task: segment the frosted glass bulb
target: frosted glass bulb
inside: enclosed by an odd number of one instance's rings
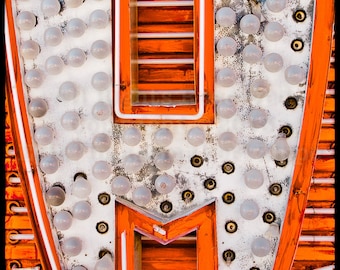
[[[167,194],[171,192],[174,188],[176,184],[176,179],[169,175],[165,174],[157,177],[155,181],[155,187],[158,192],[162,194]]]
[[[283,37],[284,33],[284,29],[282,25],[280,23],[276,22],[270,22],[265,26],[264,31],[264,36],[270,41],[274,42],[278,41]]]
[[[41,117],[45,115],[48,109],[48,105],[46,101],[44,99],[40,98],[33,98],[30,102],[28,106],[28,111],[32,117]]]
[[[101,160],[102,161],[96,161],[93,166],[92,168],[92,172],[94,177],[100,180],[103,180],[109,177],[112,169],[110,164],[105,161]]]
[[[111,50],[110,46],[106,41],[102,40],[98,40],[94,42],[93,43],[90,49],[91,53],[95,58],[102,59],[108,56]]]
[[[73,82],[69,81],[65,81],[67,82],[62,83],[59,88],[59,95],[61,99],[67,101],[72,100],[78,95],[78,91],[76,86]]]
[[[79,255],[82,249],[82,240],[78,237],[69,237],[71,238],[66,238],[62,243],[62,249],[65,255],[70,256],[75,256]]]
[[[302,67],[296,65],[292,65],[288,67],[287,67],[285,71],[285,78],[288,83],[294,85],[298,84],[304,81],[305,80],[306,72]]]
[[[53,129],[47,126],[41,126],[43,127],[39,127],[35,130],[34,137],[35,141],[40,145],[44,145],[43,146],[50,144],[53,141],[54,135]]]
[[[82,20],[78,18],[73,18],[67,23],[66,30],[68,34],[72,37],[80,37],[84,34],[86,29],[86,25],[83,20]]]
[[[286,6],[286,4],[287,0],[266,0],[266,4],[269,10],[273,12],[279,12],[283,10]]]
[[[20,52],[21,56],[25,59],[35,59],[38,55],[40,52],[40,47],[38,43],[32,40],[22,41],[20,48]]]
[[[73,217],[80,220],[84,220],[88,218],[91,214],[91,205],[86,201],[78,201],[80,202],[76,202],[72,208],[72,213]]]
[[[99,152],[105,152],[110,149],[111,145],[111,141],[110,136],[104,133],[99,133],[95,135],[92,141],[92,145],[95,150]]]
[[[80,6],[84,1],[85,0],[65,0],[66,7],[71,8],[75,8]]]
[[[206,138],[205,132],[202,128],[196,127],[194,127],[189,130],[187,134],[187,141],[193,146],[197,146],[201,145],[205,142]]]
[[[230,56],[234,55],[237,49],[237,44],[235,40],[233,38],[229,37],[222,37],[218,42],[216,46],[218,53],[224,56]]]
[[[131,188],[131,184],[128,178],[124,176],[118,176],[114,178],[111,184],[111,189],[113,194],[118,195],[125,195]]]
[[[247,143],[246,148],[247,153],[251,158],[256,159],[258,159],[263,158],[267,151],[266,146],[263,141],[262,141],[258,139],[252,139]]]
[[[290,148],[284,135],[281,135],[280,137],[276,139],[270,150],[271,155],[274,160],[281,161],[288,159],[290,152]]]
[[[171,168],[173,164],[174,160],[173,155],[172,155],[168,152],[159,152],[161,153],[157,153],[154,159],[154,163],[157,168],[161,170],[167,170]]]
[[[249,169],[244,175],[244,179],[246,186],[252,189],[256,189],[262,186],[264,179],[263,175],[260,170],[254,169]]]
[[[54,173],[58,170],[59,166],[59,161],[57,157],[53,155],[45,155],[47,156],[42,157],[39,164],[40,166],[41,171],[47,174],[52,174]]]
[[[218,138],[218,144],[220,148],[226,151],[230,151],[234,149],[237,145],[237,138],[235,134],[231,132],[225,132],[221,134],[220,134]]]
[[[140,156],[136,154],[128,154],[123,160],[123,166],[126,172],[129,173],[135,173],[139,171],[143,166],[144,162],[141,156]]]
[[[223,118],[228,119],[235,115],[237,109],[235,103],[230,99],[225,99],[218,102],[217,107],[217,115]]]
[[[242,54],[243,58],[243,60],[246,62],[250,64],[254,64],[260,61],[262,57],[262,50],[257,46],[253,44],[250,44],[244,47]]]
[[[46,29],[44,33],[44,40],[46,45],[49,46],[56,46],[60,44],[63,38],[63,35],[60,29],[56,27],[51,27],[47,29]]]
[[[80,123],[80,117],[78,113],[73,111],[69,111],[69,112],[64,113],[61,118],[61,124],[64,129],[69,130],[73,130],[77,129]]]
[[[266,55],[263,60],[264,67],[265,67],[267,71],[272,72],[277,72],[282,69],[283,65],[283,59],[280,54],[275,53],[271,53],[267,55]]]
[[[154,141],[158,146],[162,146],[165,147],[171,144],[173,139],[173,135],[170,129],[166,128],[161,128],[157,130],[154,135]]]
[[[41,5],[41,9],[45,17],[50,17],[54,16],[58,14],[61,8],[61,5],[59,1],[57,0],[42,0]]]
[[[263,257],[269,254],[271,250],[270,241],[267,239],[263,237],[257,237],[252,241],[251,248],[252,252],[255,256],[262,257]]]
[[[94,89],[101,91],[106,89],[110,86],[111,82],[111,78],[110,77],[107,73],[103,72],[96,72],[92,77],[91,83]]]
[[[256,202],[253,200],[248,199],[243,202],[242,203],[240,206],[240,213],[243,218],[247,220],[252,220],[256,218],[259,214],[259,208]]]
[[[53,223],[55,227],[59,230],[66,230],[70,228],[72,224],[72,216],[70,212],[63,210],[56,213],[53,218]]]
[[[236,81],[237,78],[235,73],[232,69],[228,68],[222,68],[217,74],[217,83],[222,86],[225,87],[229,87],[233,85]]]
[[[90,182],[83,177],[81,176],[77,176],[72,186],[72,194],[79,198],[84,199],[88,197],[90,195],[91,191],[91,186]]]
[[[152,195],[151,191],[147,188],[143,186],[139,187],[138,187],[133,191],[132,195],[132,199],[134,203],[140,206],[144,206],[148,204],[151,200],[152,199]]]
[[[48,204],[54,206],[59,206],[64,203],[65,199],[65,191],[59,186],[53,186],[47,190],[45,197]]]
[[[101,29],[106,27],[109,21],[109,18],[107,12],[103,10],[95,10],[90,14],[89,21],[89,25],[94,28]]]
[[[79,67],[83,65],[85,63],[86,59],[86,55],[83,50],[82,50],[78,48],[73,48],[68,52],[66,56],[67,64],[73,67]]]
[[[235,24],[236,20],[236,13],[229,7],[221,7],[216,13],[216,22],[220,25],[225,27],[229,27]]]
[[[92,113],[92,114],[96,120],[103,121],[109,118],[111,114],[111,108],[109,104],[105,102],[98,102],[93,106]]]
[[[55,75],[59,74],[63,71],[64,67],[64,61],[60,58],[62,57],[56,56],[51,56],[47,58],[45,62],[45,69],[47,73],[51,75]]]
[[[268,117],[266,111],[262,109],[253,109],[249,114],[248,119],[250,123],[253,128],[259,128],[263,127],[267,123],[267,119]]]
[[[94,270],[110,270],[114,269],[114,266],[112,258],[110,254],[108,253],[102,257],[102,258],[97,261],[95,265]]]
[[[130,146],[135,146],[139,144],[142,138],[141,130],[135,127],[129,127],[124,130],[122,134],[122,139],[124,143]]]
[[[24,80],[26,84],[26,85],[32,88],[37,88],[41,86],[44,80],[44,76],[43,72],[39,69],[31,69],[33,70],[28,70],[25,75]]]
[[[79,160],[84,154],[86,149],[85,145],[81,142],[77,141],[72,141],[66,145],[65,152],[66,157],[71,160]]]
[[[260,25],[260,21],[258,17],[252,14],[248,14],[244,16],[243,16],[240,21],[240,27],[243,32],[247,34],[255,34],[259,31]]]
[[[36,26],[37,20],[36,16],[32,12],[26,11],[22,11],[17,15],[16,19],[16,23],[19,29],[22,30],[30,30],[34,28]]]
[[[254,97],[259,98],[263,98],[268,95],[268,94],[270,90],[270,85],[267,80],[261,79],[257,79],[255,80],[254,80],[250,87],[250,92]]]

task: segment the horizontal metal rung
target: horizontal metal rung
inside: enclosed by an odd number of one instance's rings
[[[12,234],[8,237],[12,240],[33,240],[34,238],[34,234]]]
[[[322,119],[322,123],[323,125],[330,124],[328,125],[335,124],[335,119],[333,118],[325,118],[327,119]]]
[[[335,209],[333,208],[306,208],[304,214],[319,214],[334,215],[335,213]]]
[[[316,153],[316,155],[321,156],[331,156],[335,155],[335,150],[333,149],[318,149]]]

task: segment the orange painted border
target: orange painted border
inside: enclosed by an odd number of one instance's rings
[[[305,101],[305,105],[304,116],[300,136],[300,140],[297,154],[291,188],[283,226],[276,258],[273,270],[291,269],[298,244],[303,222],[304,214],[307,202],[316,155],[317,145],[319,140],[325,95],[327,84],[331,48],[334,17],[334,4],[333,0],[316,0],[312,46],[307,95]]]

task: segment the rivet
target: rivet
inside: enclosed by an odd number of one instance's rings
[[[229,204],[233,203],[235,200],[235,195],[231,192],[227,192],[223,194],[222,197],[224,203]]]
[[[96,226],[96,229],[98,233],[103,234],[107,232],[109,228],[108,224],[106,222],[102,221],[100,222],[98,222]]]
[[[231,162],[227,162],[222,165],[222,169],[223,173],[230,174],[234,172],[235,168],[234,164]]]
[[[270,194],[271,193],[273,195],[280,195],[282,191],[282,187],[279,183],[275,183],[273,184],[269,187]]]
[[[225,224],[225,228],[227,232],[232,233],[233,233],[237,231],[238,227],[237,223],[233,221],[229,221]]]
[[[109,194],[107,193],[101,193],[98,195],[98,199],[99,203],[103,204],[101,205],[106,205],[110,203],[110,199],[111,199]]]
[[[274,222],[276,218],[275,214],[273,212],[269,211],[268,211],[264,213],[263,216],[263,221],[266,223],[270,224]]]
[[[191,160],[191,165],[194,167],[198,167],[202,166],[204,161],[202,157],[197,155],[195,155],[191,158],[190,162]]]
[[[160,208],[162,212],[167,213],[171,212],[173,207],[171,202],[167,201],[163,201],[160,205]]]
[[[212,190],[216,188],[216,181],[214,180],[215,179],[209,178],[205,180],[204,183],[204,187],[209,190]]]

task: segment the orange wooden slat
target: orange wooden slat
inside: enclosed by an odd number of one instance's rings
[[[31,222],[29,216],[25,215],[14,215],[10,216],[6,215],[5,218],[5,229],[14,229],[18,230],[25,229],[31,229],[32,227]]]
[[[335,199],[335,189],[334,185],[314,185],[310,188],[308,196],[308,200],[317,201],[332,201],[332,203]]]
[[[193,7],[138,7],[138,23],[141,24],[153,23],[151,24],[160,23],[158,24],[173,23],[177,24],[180,22],[187,23],[193,21]]]
[[[16,160],[15,157],[6,157],[5,160],[5,171],[18,171],[18,165]]]
[[[314,245],[314,243],[310,243],[310,245],[302,245],[300,244],[297,250],[295,258],[296,261],[302,260],[307,261],[305,260],[312,261],[333,261],[334,263],[335,248],[333,244],[333,246],[326,243],[324,244],[326,245]]]
[[[12,264],[17,263],[19,263],[19,267],[26,268],[34,267],[39,266],[40,266],[40,260],[36,259],[30,259],[32,260],[24,259],[15,260],[13,259],[8,259],[6,262],[6,269],[11,269]]]
[[[179,55],[183,54],[191,54],[191,58],[193,58],[193,38],[177,39],[173,39],[167,38],[165,39],[138,39],[138,53],[140,57],[143,54],[157,54],[164,55],[164,58],[167,58],[165,54],[173,54],[178,55],[177,59],[178,58],[184,58]]]
[[[334,215],[305,215],[302,225],[302,234],[311,235],[334,235],[335,227],[335,220]]]
[[[334,112],[335,110],[335,98],[333,97],[326,97],[324,105],[324,111],[327,112]]]
[[[328,76],[328,80],[331,81],[335,81],[335,69],[333,68],[332,67],[329,71]]]
[[[316,269],[329,266],[332,265],[334,265],[334,260],[330,261],[305,261],[299,260],[301,261],[294,261],[293,268],[292,266],[291,270],[307,270]]]
[[[192,65],[183,65],[181,70],[177,67],[171,67],[171,65],[167,66],[158,67],[158,65],[153,66],[140,67],[139,72],[139,83],[160,83],[158,82],[165,83],[175,83],[176,89],[180,89],[176,85],[178,83],[194,83],[195,73],[193,69]],[[194,88],[191,89],[194,90]]]
[[[335,128],[333,127],[322,127],[320,133],[319,142],[327,141],[331,141],[334,142],[335,140]]]
[[[23,201],[24,199],[23,190],[22,192],[22,187],[18,186],[9,186],[5,188],[5,199],[8,200],[18,200]]]
[[[323,158],[319,157],[315,160],[314,167],[314,171],[316,172],[320,171],[325,172],[334,172],[335,170],[335,158],[333,157],[327,157]]]
[[[307,204],[307,208],[334,208],[335,204],[335,202],[334,201],[330,201],[314,200],[308,200]]]
[[[30,259],[35,260],[39,258],[37,249],[34,243],[30,244],[26,244],[6,245],[5,248],[5,259],[9,260],[10,259],[26,259],[26,260]]]

